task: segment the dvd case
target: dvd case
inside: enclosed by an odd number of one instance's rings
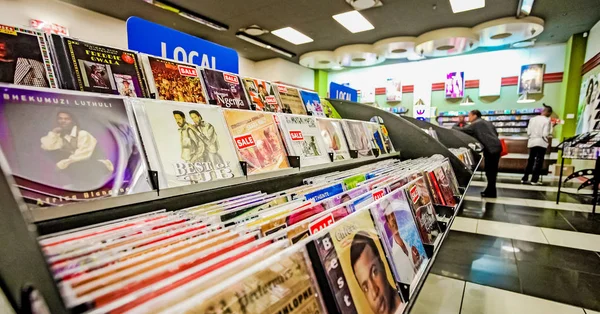
[[[280,104],[275,92],[275,88],[270,82],[258,79],[250,78],[246,77],[242,79],[246,91],[249,97],[252,106],[254,110],[258,111],[275,112],[277,113],[282,112]]]
[[[300,92],[297,88],[280,84],[273,84],[277,89],[278,97],[281,103],[283,113],[299,114],[304,115],[308,115],[305,107],[300,96]]]
[[[388,153],[388,151],[384,142],[383,138],[381,134],[381,129],[379,123],[373,122],[364,122],[367,131],[373,139],[373,142],[372,147],[374,148],[378,148],[382,154]]]
[[[323,98],[321,98],[321,104],[326,117],[328,118],[337,119],[342,119],[342,118],[339,114],[335,108],[327,99]]]
[[[334,155],[334,161],[342,160],[346,160],[350,159],[350,156],[348,146],[346,142],[342,127],[342,123],[340,120],[324,118],[317,118],[317,124],[321,132],[321,136],[325,142],[328,148],[328,152],[333,153]]]
[[[437,221],[435,210],[432,203],[430,195],[423,177],[419,177],[406,185],[405,191],[409,200],[412,210],[423,244],[434,244],[437,237],[441,232],[441,231]]]
[[[315,92],[304,90],[300,90],[300,94],[305,107],[308,114],[318,117],[327,117],[323,109],[319,95]]]
[[[145,99],[134,99],[130,100],[133,105],[150,168],[158,172],[161,187],[172,187],[232,178],[243,176],[235,150],[230,139],[229,132],[224,120],[221,108],[214,106]]]
[[[367,134],[366,129],[362,121],[352,120],[342,120],[342,125],[348,144],[350,150],[354,150],[358,151],[358,157],[365,157],[373,155],[371,144],[371,138],[370,134]]]
[[[205,68],[202,71],[202,75],[208,96],[212,104],[218,105],[224,108],[241,109],[251,109],[245,92],[238,75],[231,73]]]
[[[149,183],[146,163],[141,152],[137,132],[127,106],[122,98],[111,97],[89,94],[62,92],[42,89],[1,86],[0,109],[3,113],[0,117],[4,135],[0,139],[0,146],[7,159],[18,187],[22,190],[35,192],[38,198],[27,200],[41,206],[52,204],[59,205],[118,195],[129,194],[152,190]]]
[[[53,64],[50,53],[50,49],[44,33],[39,31],[0,24],[0,83],[8,83],[29,86],[58,88],[58,82],[54,72]]]
[[[280,169],[289,168],[289,164],[285,148],[279,133],[274,114],[241,110],[225,109],[224,116],[230,132],[237,149],[239,160],[247,162],[248,174],[263,172]]]
[[[300,157],[301,166],[307,166],[331,162],[327,152],[327,148],[322,137],[315,118],[313,117],[301,115],[279,114],[278,119],[289,154]]]
[[[149,97],[149,94],[143,72],[136,53],[132,51],[95,44],[67,37],[52,35],[51,37],[58,68],[60,75],[62,88],[67,89],[93,92],[119,95],[131,97]]]
[[[200,70],[196,65],[184,63],[167,59],[144,54],[140,54],[140,58],[145,72],[149,88],[152,98],[163,100],[169,100],[183,102],[208,104],[208,101],[201,77]]]

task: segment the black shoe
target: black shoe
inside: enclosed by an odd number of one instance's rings
[[[481,197],[488,198],[495,198],[498,196],[495,194],[490,194],[486,192],[481,192],[480,195],[481,193]]]

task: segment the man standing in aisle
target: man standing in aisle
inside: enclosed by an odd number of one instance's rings
[[[529,138],[528,142],[529,156],[527,164],[523,178],[521,179],[521,183],[527,183],[529,179],[529,174],[532,173],[531,185],[541,185],[541,182],[538,182],[543,164],[545,155],[549,144],[548,136],[552,133],[552,125],[550,117],[553,111],[552,107],[544,105],[544,108],[540,115],[530,119],[528,126],[527,133]]]
[[[495,128],[492,123],[481,118],[481,112],[478,110],[471,110],[468,115],[470,124],[460,129],[464,132],[474,137],[484,146],[483,149],[485,164],[485,169],[487,181],[488,182],[487,187],[481,194],[482,197],[486,197],[495,198],[497,194],[496,189],[496,182],[498,170],[498,166],[501,156],[502,146]]]

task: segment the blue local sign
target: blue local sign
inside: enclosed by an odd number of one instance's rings
[[[346,86],[332,82],[330,84],[329,90],[329,94],[330,98],[335,99],[349,100],[350,101],[357,102],[358,100],[358,91],[347,86]]]
[[[195,64],[204,67],[235,73],[239,73],[239,61],[237,52],[233,49],[222,46],[200,38],[136,17],[130,17],[127,21],[127,26],[128,48],[136,51],[179,61]]]

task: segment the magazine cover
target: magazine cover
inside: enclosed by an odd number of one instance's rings
[[[301,166],[307,166],[332,162],[331,161],[328,154],[327,147],[322,137],[315,118],[310,116],[300,115],[280,114],[278,116],[279,122],[288,151],[290,155],[299,156]]]
[[[151,190],[147,175],[147,167],[141,152],[137,136],[137,132],[132,123],[124,99],[29,88],[15,88],[2,86],[0,102],[0,131],[3,135],[0,139],[0,146],[7,159],[16,182],[21,190],[33,192],[37,197],[27,200],[39,206],[58,205],[117,195],[129,194]]]
[[[245,92],[241,84],[239,76],[235,74],[220,71],[206,68],[201,71],[208,96],[215,104],[225,108],[240,109],[250,109],[249,103]]]
[[[404,189],[399,189],[384,197],[380,201],[371,205],[370,209],[382,238],[396,279],[398,283],[411,285],[417,273],[426,267],[428,259],[418,231]]]
[[[319,95],[315,92],[304,90],[300,90],[300,94],[307,112],[314,116],[321,117],[326,117]]]
[[[150,93],[154,93],[154,98],[162,100],[170,100],[182,102],[209,104],[208,102],[199,71],[196,65],[189,64],[144,54],[140,55],[147,79]]]
[[[327,99],[323,98],[320,99],[326,118],[330,118],[337,119],[342,119],[342,118],[333,106]]]
[[[250,102],[254,110],[258,111],[277,112],[282,112],[280,104],[275,93],[275,88],[270,82],[262,80],[250,78],[242,78],[244,87],[250,99]]]
[[[223,113],[232,138],[237,149],[239,160],[247,162],[248,166],[248,174],[256,173],[280,169],[289,168],[289,165],[286,152],[278,130],[273,113],[265,113],[239,110],[225,109]]]
[[[169,101],[141,100],[132,101],[151,169],[158,171],[161,187],[172,187],[231,178],[243,176],[235,150],[230,139],[229,133],[222,114],[222,109],[218,107],[205,105],[195,105]]]
[[[383,138],[381,134],[381,129],[379,124],[375,122],[364,122],[366,128],[370,135],[373,139],[373,143],[372,147],[377,148],[379,149],[381,154],[385,154],[388,153],[386,146],[385,146]]]
[[[328,149],[328,152],[334,153],[334,161],[342,160],[346,160],[350,159],[349,149],[345,139],[342,127],[342,122],[339,120],[323,118],[317,118],[317,124],[321,132],[321,136],[323,139]]]
[[[132,51],[94,44],[67,37],[52,35],[54,47],[57,55],[58,65],[63,88],[76,90],[119,95],[131,97],[149,97],[144,77],[136,53]]]
[[[396,285],[379,238],[369,211],[362,210],[347,217],[336,224],[329,233],[335,249],[356,309],[358,314],[367,313],[383,313],[388,314],[395,313],[404,306],[401,298],[397,291]]]
[[[342,125],[348,144],[350,150],[358,150],[358,157],[365,157],[374,155],[371,149],[371,136],[367,133],[362,121],[350,120],[342,120]]]
[[[432,172],[435,176],[437,183],[443,199],[446,206],[450,206],[452,207],[456,205],[456,200],[454,199],[454,195],[450,181],[441,165],[435,168],[434,168]]]
[[[287,113],[307,115],[306,109],[301,99],[299,90],[296,88],[280,84],[273,83],[274,87],[276,85],[278,97],[281,103],[282,112]]]
[[[438,224],[435,212],[424,178],[420,177],[406,185],[405,191],[414,215],[419,233],[424,244],[433,244],[438,235],[442,232]]]
[[[53,68],[51,59],[49,46],[46,40],[43,32],[16,27],[9,26],[0,24],[0,83],[8,83],[18,85],[22,85],[40,87],[47,87],[58,88],[58,83]]]

